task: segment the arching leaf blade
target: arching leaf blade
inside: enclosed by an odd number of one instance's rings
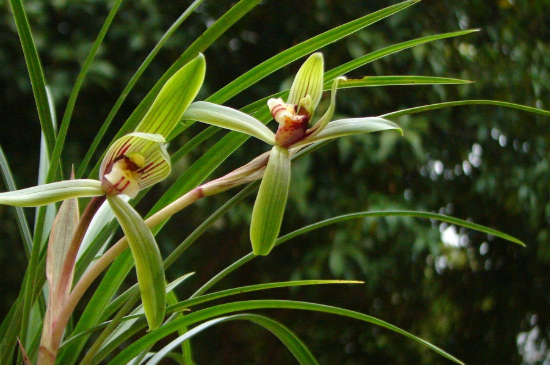
[[[238,320],[246,320],[258,324],[271,332],[279,338],[287,348],[296,358],[301,365],[316,365],[318,363],[304,343],[291,331],[286,327],[280,323],[274,320],[264,316],[252,314],[239,314],[239,315],[217,318],[204,323],[190,330],[186,333],[173,341],[155,354],[145,365],[156,365],[175,348],[195,335],[205,330],[214,325],[229,321]]]
[[[176,331],[182,326],[189,326],[199,322],[238,311],[245,311],[259,309],[288,309],[312,311],[332,314],[355,319],[380,326],[405,336],[429,348],[444,357],[458,364],[464,363],[438,347],[408,332],[380,319],[357,312],[345,309],[320,304],[294,301],[274,300],[259,300],[255,301],[245,301],[223,304],[197,311],[184,316],[164,325],[156,330],[149,333],[133,343],[124,350],[107,364],[112,365],[128,362],[142,350],[142,349],[153,345],[158,341]]]

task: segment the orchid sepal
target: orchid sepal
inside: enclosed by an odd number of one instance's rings
[[[253,249],[254,255],[267,255],[273,247],[280,231],[283,215],[287,200],[290,182],[290,155],[288,149],[280,146],[274,146],[271,151],[269,158],[254,206],[252,216],[250,231],[250,237]]]
[[[139,214],[123,199],[119,196],[107,196],[108,202],[125,234],[135,262],[136,272],[145,314],[150,330],[154,330],[160,326],[164,319],[166,305],[165,276],[161,255],[153,235]]]
[[[294,148],[299,148],[318,142],[350,135],[370,133],[387,130],[398,130],[402,135],[402,129],[396,124],[383,118],[377,117],[368,117],[364,118],[353,118],[337,120],[331,122],[316,135],[312,137],[308,137],[291,146]]]
[[[261,122],[255,118],[249,115],[234,109],[224,106],[202,101],[191,103],[183,115],[182,119],[187,119],[199,121],[205,123],[227,129],[247,134],[257,138],[271,145],[275,145],[275,134]]]
[[[205,57],[200,53],[199,55],[177,71],[164,85],[146,114],[136,128],[134,132],[158,134],[166,138],[169,134],[179,122],[184,112],[194,99],[198,93],[204,80],[206,69]]]
[[[23,207],[34,207],[46,205],[68,199],[72,198],[87,197],[91,197],[104,195],[100,182],[96,180],[86,179],[78,179],[76,180],[69,180],[51,183],[14,191],[0,193],[0,204]]]

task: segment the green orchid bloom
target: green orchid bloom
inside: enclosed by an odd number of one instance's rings
[[[279,234],[290,185],[290,157],[302,148],[314,143],[349,135],[387,130],[402,130],[391,121],[377,117],[355,118],[330,121],[335,111],[337,83],[345,77],[336,78],[331,84],[331,99],[329,107],[323,116],[311,127],[308,127],[322,96],[324,85],[324,61],[321,53],[315,53],[309,57],[299,70],[294,80],[286,102],[281,99],[269,99],[267,104],[273,117],[279,124],[277,132],[273,133],[268,127],[254,117],[228,107],[206,102],[196,102],[191,104],[184,114],[182,118],[202,122],[251,135],[273,146],[268,157],[259,158],[246,169],[235,174],[227,182],[225,177],[204,185],[205,192],[221,189],[229,183],[234,185],[235,176],[239,176],[248,181],[252,178],[263,178],[253,210],[250,233],[254,255],[267,255],[272,249]],[[258,161],[268,161],[265,170],[258,167]]]
[[[124,195],[133,198],[142,190],[163,180],[170,174],[171,168],[170,159],[165,147],[165,139],[176,126],[184,112],[196,96],[203,82],[205,74],[205,57],[201,54],[176,72],[164,85],[145,116],[133,132],[118,139],[109,148],[101,164],[98,180],[88,179],[67,180],[10,192],[0,193],[0,204],[24,207],[41,206],[73,198],[106,196],[108,202],[123,230],[135,260],[137,274],[145,312],[150,329],[158,328],[163,321],[165,310],[165,282],[161,256],[153,235],[140,216],[120,195]]]

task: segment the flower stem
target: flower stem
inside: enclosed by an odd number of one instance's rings
[[[74,265],[79,247],[94,215],[105,200],[105,196],[98,196],[90,200],[79,221],[73,236],[63,263],[63,270],[60,276],[60,281],[57,285],[57,288],[65,288],[70,285],[73,278]],[[38,365],[53,364],[55,360],[67,322],[61,323],[57,321],[53,321],[52,327],[44,330],[50,331],[49,336],[46,331],[43,333],[39,352]],[[55,315],[58,308],[48,307],[46,315]],[[50,292],[50,295],[56,295],[60,296],[65,295],[65,289],[60,289],[56,292]],[[49,302],[63,304],[63,298],[60,297],[55,300]]]

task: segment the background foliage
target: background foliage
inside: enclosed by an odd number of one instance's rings
[[[342,138],[293,166],[293,185],[283,225],[283,233],[338,214],[369,210],[412,209],[447,213],[510,233],[528,244],[526,249],[483,235],[411,218],[356,220],[325,228],[283,245],[266,258],[257,259],[218,285],[225,287],[299,278],[340,278],[365,280],[366,285],[346,287],[312,287],[275,291],[272,296],[333,304],[379,317],[444,348],[468,364],[547,364],[550,360],[550,226],[549,121],[543,117],[487,106],[470,106],[439,110],[396,120],[405,130],[405,138],[389,133]],[[339,91],[337,113],[344,116],[377,115],[404,108],[459,99],[496,99],[549,109],[550,33],[550,4],[546,1],[427,0],[322,50],[328,69],[369,52],[412,38],[470,28],[481,28],[481,32],[459,38],[431,43],[378,60],[347,75],[427,75],[471,79],[476,83],[460,86],[419,86],[375,88]],[[207,78],[199,99],[208,95],[267,58],[299,42],[335,26],[395,3],[391,1],[265,0],[206,51]],[[125,2],[106,39],[79,98],[69,134],[67,162],[79,162],[119,93],[158,39],[190,2],[143,1]],[[64,106],[73,81],[111,5],[103,0],[31,0],[24,2],[57,106]],[[323,315],[280,311],[272,314],[299,334],[323,364],[410,363],[429,364],[443,362],[437,355],[396,334],[361,323]],[[40,129],[17,35],[6,0],[0,0],[0,142],[12,165],[19,187],[35,185]],[[169,279],[195,270],[194,280],[177,294],[185,296],[236,259],[249,252],[248,229],[253,200],[249,199],[216,224],[168,273]],[[288,363],[292,358],[270,334],[240,323],[228,323],[193,341],[196,361],[203,364],[240,363]],[[206,1],[181,30],[177,31],[137,85],[110,130],[111,137],[156,80],[200,33],[232,5],[232,1]],[[3,205],[0,209],[0,264],[2,268],[0,314],[5,314],[16,296],[24,271],[25,260],[12,209]],[[228,198],[229,193],[204,200],[175,217],[157,239],[165,255]],[[289,85],[300,62],[271,76],[227,104],[238,108]],[[242,164],[266,148],[252,139],[216,172],[214,178]],[[172,152],[205,127],[197,124],[173,142]],[[137,208],[145,212],[159,196],[162,186],[155,188]],[[196,152],[174,168],[174,177],[199,156]]]

